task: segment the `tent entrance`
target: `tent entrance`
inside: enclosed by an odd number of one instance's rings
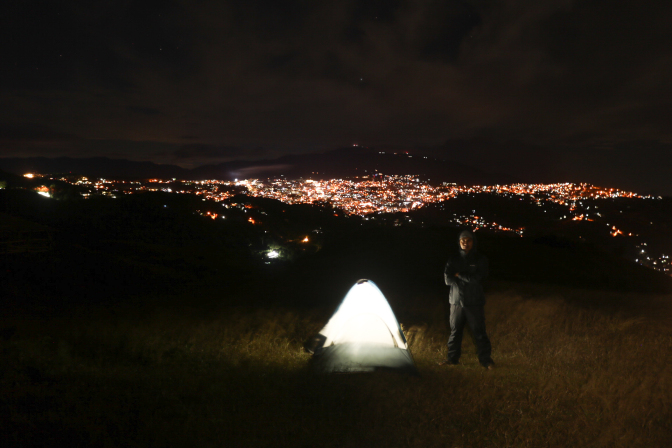
[[[377,315],[370,313],[364,313],[352,317],[344,324],[339,334],[333,338],[333,344],[355,343],[360,345],[367,344],[379,345],[385,347],[398,347],[395,339],[384,321]]]

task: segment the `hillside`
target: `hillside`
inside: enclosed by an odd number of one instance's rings
[[[482,446],[527,447],[545,446],[636,447],[666,446],[672,439],[668,418],[672,377],[667,368],[672,348],[670,278],[583,244],[545,238],[531,239],[480,233],[481,250],[491,259],[492,278],[487,293],[486,315],[497,371],[482,370],[466,337],[462,365],[454,369],[435,366],[445,355],[446,334],[443,311],[442,263],[457,233],[450,227],[382,227],[354,218],[334,217],[331,209],[288,205],[266,200],[256,202],[278,230],[271,236],[245,222],[245,210],[222,221],[187,212],[198,205],[189,198],[155,193],[115,200],[45,201],[30,192],[0,190],[1,210],[53,228],[54,249],[47,253],[0,255],[2,292],[6,306],[0,321],[0,389],[2,393],[0,428],[10,446],[45,446],[67,441],[73,445],[269,446],[281,441],[284,446]],[[301,344],[324,324],[349,287],[359,278],[371,278],[380,286],[405,329],[420,377],[389,374],[315,376]],[[293,249],[292,257],[268,264],[255,242],[270,237]],[[309,248],[288,242],[318,227]]]

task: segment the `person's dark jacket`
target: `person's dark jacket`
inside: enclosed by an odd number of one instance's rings
[[[483,285],[488,275],[489,268],[487,257],[478,252],[476,245],[476,241],[474,238],[474,247],[467,253],[460,248],[458,253],[450,257],[445,266],[444,273],[444,277],[446,285],[450,286],[450,293],[449,298],[450,304],[465,306],[481,306],[485,304],[485,298]]]

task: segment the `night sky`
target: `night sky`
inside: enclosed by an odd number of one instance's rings
[[[288,154],[322,151],[355,144],[433,154],[485,170],[509,173],[530,181],[585,181],[639,191],[672,194],[672,1],[557,0],[416,0],[331,0],[162,0],[158,1],[12,0],[4,3],[0,17],[0,157],[59,156],[83,157],[100,156],[169,163],[190,167],[236,159],[272,159]]]

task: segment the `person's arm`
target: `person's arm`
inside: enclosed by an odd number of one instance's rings
[[[450,286],[457,285],[458,278],[459,276],[451,265],[450,261],[448,261],[445,266],[444,271],[444,278],[446,285]]]
[[[489,272],[489,268],[488,259],[484,257],[480,257],[476,264],[476,270],[472,273],[458,273],[457,276],[459,279],[466,283],[482,283],[487,277]]]

